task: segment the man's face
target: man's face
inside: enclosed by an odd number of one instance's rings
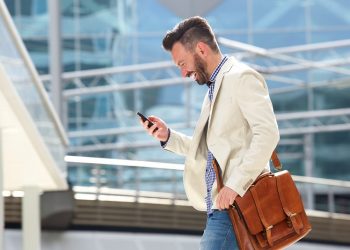
[[[180,43],[178,42],[173,45],[171,52],[173,60],[178,67],[179,67],[181,71],[181,75],[184,77],[190,77],[194,80],[200,85],[206,84],[209,80],[210,76],[207,72],[207,63],[200,56],[197,52],[191,52],[185,49],[185,47]]]

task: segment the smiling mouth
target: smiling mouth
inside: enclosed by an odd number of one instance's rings
[[[196,72],[191,72],[186,76],[188,77],[195,81],[196,79]]]

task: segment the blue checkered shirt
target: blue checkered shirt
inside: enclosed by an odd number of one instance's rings
[[[205,198],[206,203],[207,207],[207,214],[211,214],[213,212],[211,208],[212,208],[213,203],[211,193],[213,184],[216,178],[214,170],[212,165],[212,161],[214,157],[212,153],[208,150],[208,154],[206,166],[206,172],[205,177],[207,189],[207,195]],[[228,58],[229,57],[225,56],[217,67],[212,74],[208,83],[209,90],[208,94],[210,102],[213,98],[214,87],[215,89],[215,83],[216,77],[219,72],[221,68],[227,60]]]

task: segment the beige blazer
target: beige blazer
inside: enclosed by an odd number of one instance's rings
[[[279,140],[278,128],[267,86],[262,76],[253,69],[231,57],[222,67],[216,79],[213,99],[211,104],[207,94],[204,100],[201,113],[192,138],[171,129],[171,134],[165,148],[175,153],[186,156],[184,174],[184,185],[187,196],[192,206],[198,210],[206,211],[205,197],[206,192],[205,174],[208,148],[213,154],[222,169],[224,185],[229,187],[242,196],[260,173],[265,169],[269,169],[269,159]],[[213,209],[215,209],[215,201],[218,194],[215,181],[212,189]]]

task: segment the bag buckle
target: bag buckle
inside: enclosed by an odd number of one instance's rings
[[[273,225],[268,226],[265,230],[265,231],[262,232],[263,237],[266,239],[267,239],[267,232],[271,230],[273,227]]]
[[[292,218],[296,216],[298,214],[295,213],[293,213],[289,215],[287,220],[286,221],[288,227],[291,228],[293,227],[292,220]]]

